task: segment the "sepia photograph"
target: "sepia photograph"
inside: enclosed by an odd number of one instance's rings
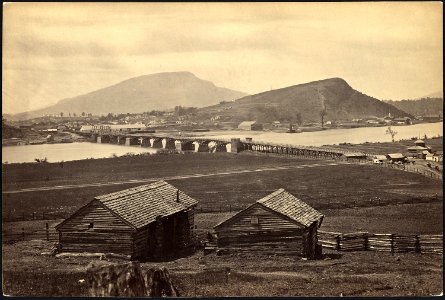
[[[439,1],[379,1],[375,2],[51,2],[3,3],[2,55],[2,295],[12,297],[177,297],[186,298],[249,297],[414,297],[443,296],[443,3]]]

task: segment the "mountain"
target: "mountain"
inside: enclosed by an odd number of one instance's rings
[[[443,98],[424,98],[426,99],[414,100],[388,101],[386,102],[412,115],[417,116],[428,116],[435,115],[433,116],[443,115],[443,105],[444,101]]]
[[[63,99],[56,104],[52,106],[34,111],[15,115],[14,117],[23,119],[41,116],[45,114],[60,114],[62,111],[66,116],[69,113],[81,114],[82,112],[91,113],[95,115],[99,114],[116,113],[131,113],[144,112],[154,110],[161,110],[174,108],[175,106],[200,107],[215,104],[221,101],[230,101],[247,95],[248,94],[216,86],[211,82],[200,79],[190,72],[171,72],[169,73],[160,73],[142,76],[129,79],[108,87],[103,88],[86,94],[71,98]]]
[[[407,113],[389,104],[355,90],[344,80],[340,78],[331,78],[323,80],[306,83],[243,97],[234,102],[221,104],[201,109],[197,112],[203,118],[219,116],[219,120],[226,121],[256,120],[260,122],[289,121],[296,123],[303,123],[320,122],[321,112],[325,112],[324,121],[348,120],[373,116],[380,117],[386,116],[390,112],[394,117],[411,116]]]
[[[439,91],[438,91],[427,95],[417,99],[416,100],[420,99],[431,98],[442,98],[443,100],[443,90]]]

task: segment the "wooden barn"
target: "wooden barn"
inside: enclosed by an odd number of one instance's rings
[[[219,251],[226,252],[261,252],[280,254],[291,254],[306,257],[312,259],[316,258],[317,238],[317,231],[321,224],[323,219],[323,215],[302,201],[298,199],[283,189],[279,189],[271,194],[259,200],[247,208],[219,224],[214,227],[217,238],[217,247]]]
[[[198,202],[165,181],[160,181],[154,183],[128,189],[113,193],[95,197],[91,202],[81,208],[68,218],[56,226],[58,233],[62,252],[90,252],[123,254],[132,258],[159,257],[172,254],[176,251],[191,245],[194,225],[194,209]]]

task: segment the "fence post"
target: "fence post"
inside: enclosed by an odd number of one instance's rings
[[[364,235],[364,250],[367,251],[369,250],[369,238],[368,233],[367,231]]]
[[[50,224],[46,223],[46,240],[49,241],[49,225]]]
[[[416,253],[421,253],[420,237],[417,235],[416,236],[416,241],[415,245]]]
[[[340,235],[337,235],[336,238],[336,250],[339,251],[341,250],[341,239]]]
[[[391,234],[391,253],[394,254],[394,234]]]
[[[22,239],[24,242],[25,238],[25,230],[26,229],[22,228]]]

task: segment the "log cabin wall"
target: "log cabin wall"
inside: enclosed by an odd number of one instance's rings
[[[98,202],[93,202],[56,229],[59,231],[59,240],[62,246],[62,251],[73,252],[108,252],[131,255],[133,248],[133,234],[136,230],[114,215],[110,211],[105,208]]]
[[[219,249],[241,251],[258,252],[271,251],[275,253],[286,253],[300,255],[304,255],[304,245],[303,234],[308,232],[306,228],[279,215],[264,208],[260,205],[256,204],[237,215],[229,222],[215,229],[217,236],[217,245]]]
[[[137,232],[133,234],[133,253],[132,257],[137,258],[149,256],[151,256],[153,252],[154,243],[153,239],[154,235],[150,235],[150,228],[151,224],[150,225],[138,230]]]

